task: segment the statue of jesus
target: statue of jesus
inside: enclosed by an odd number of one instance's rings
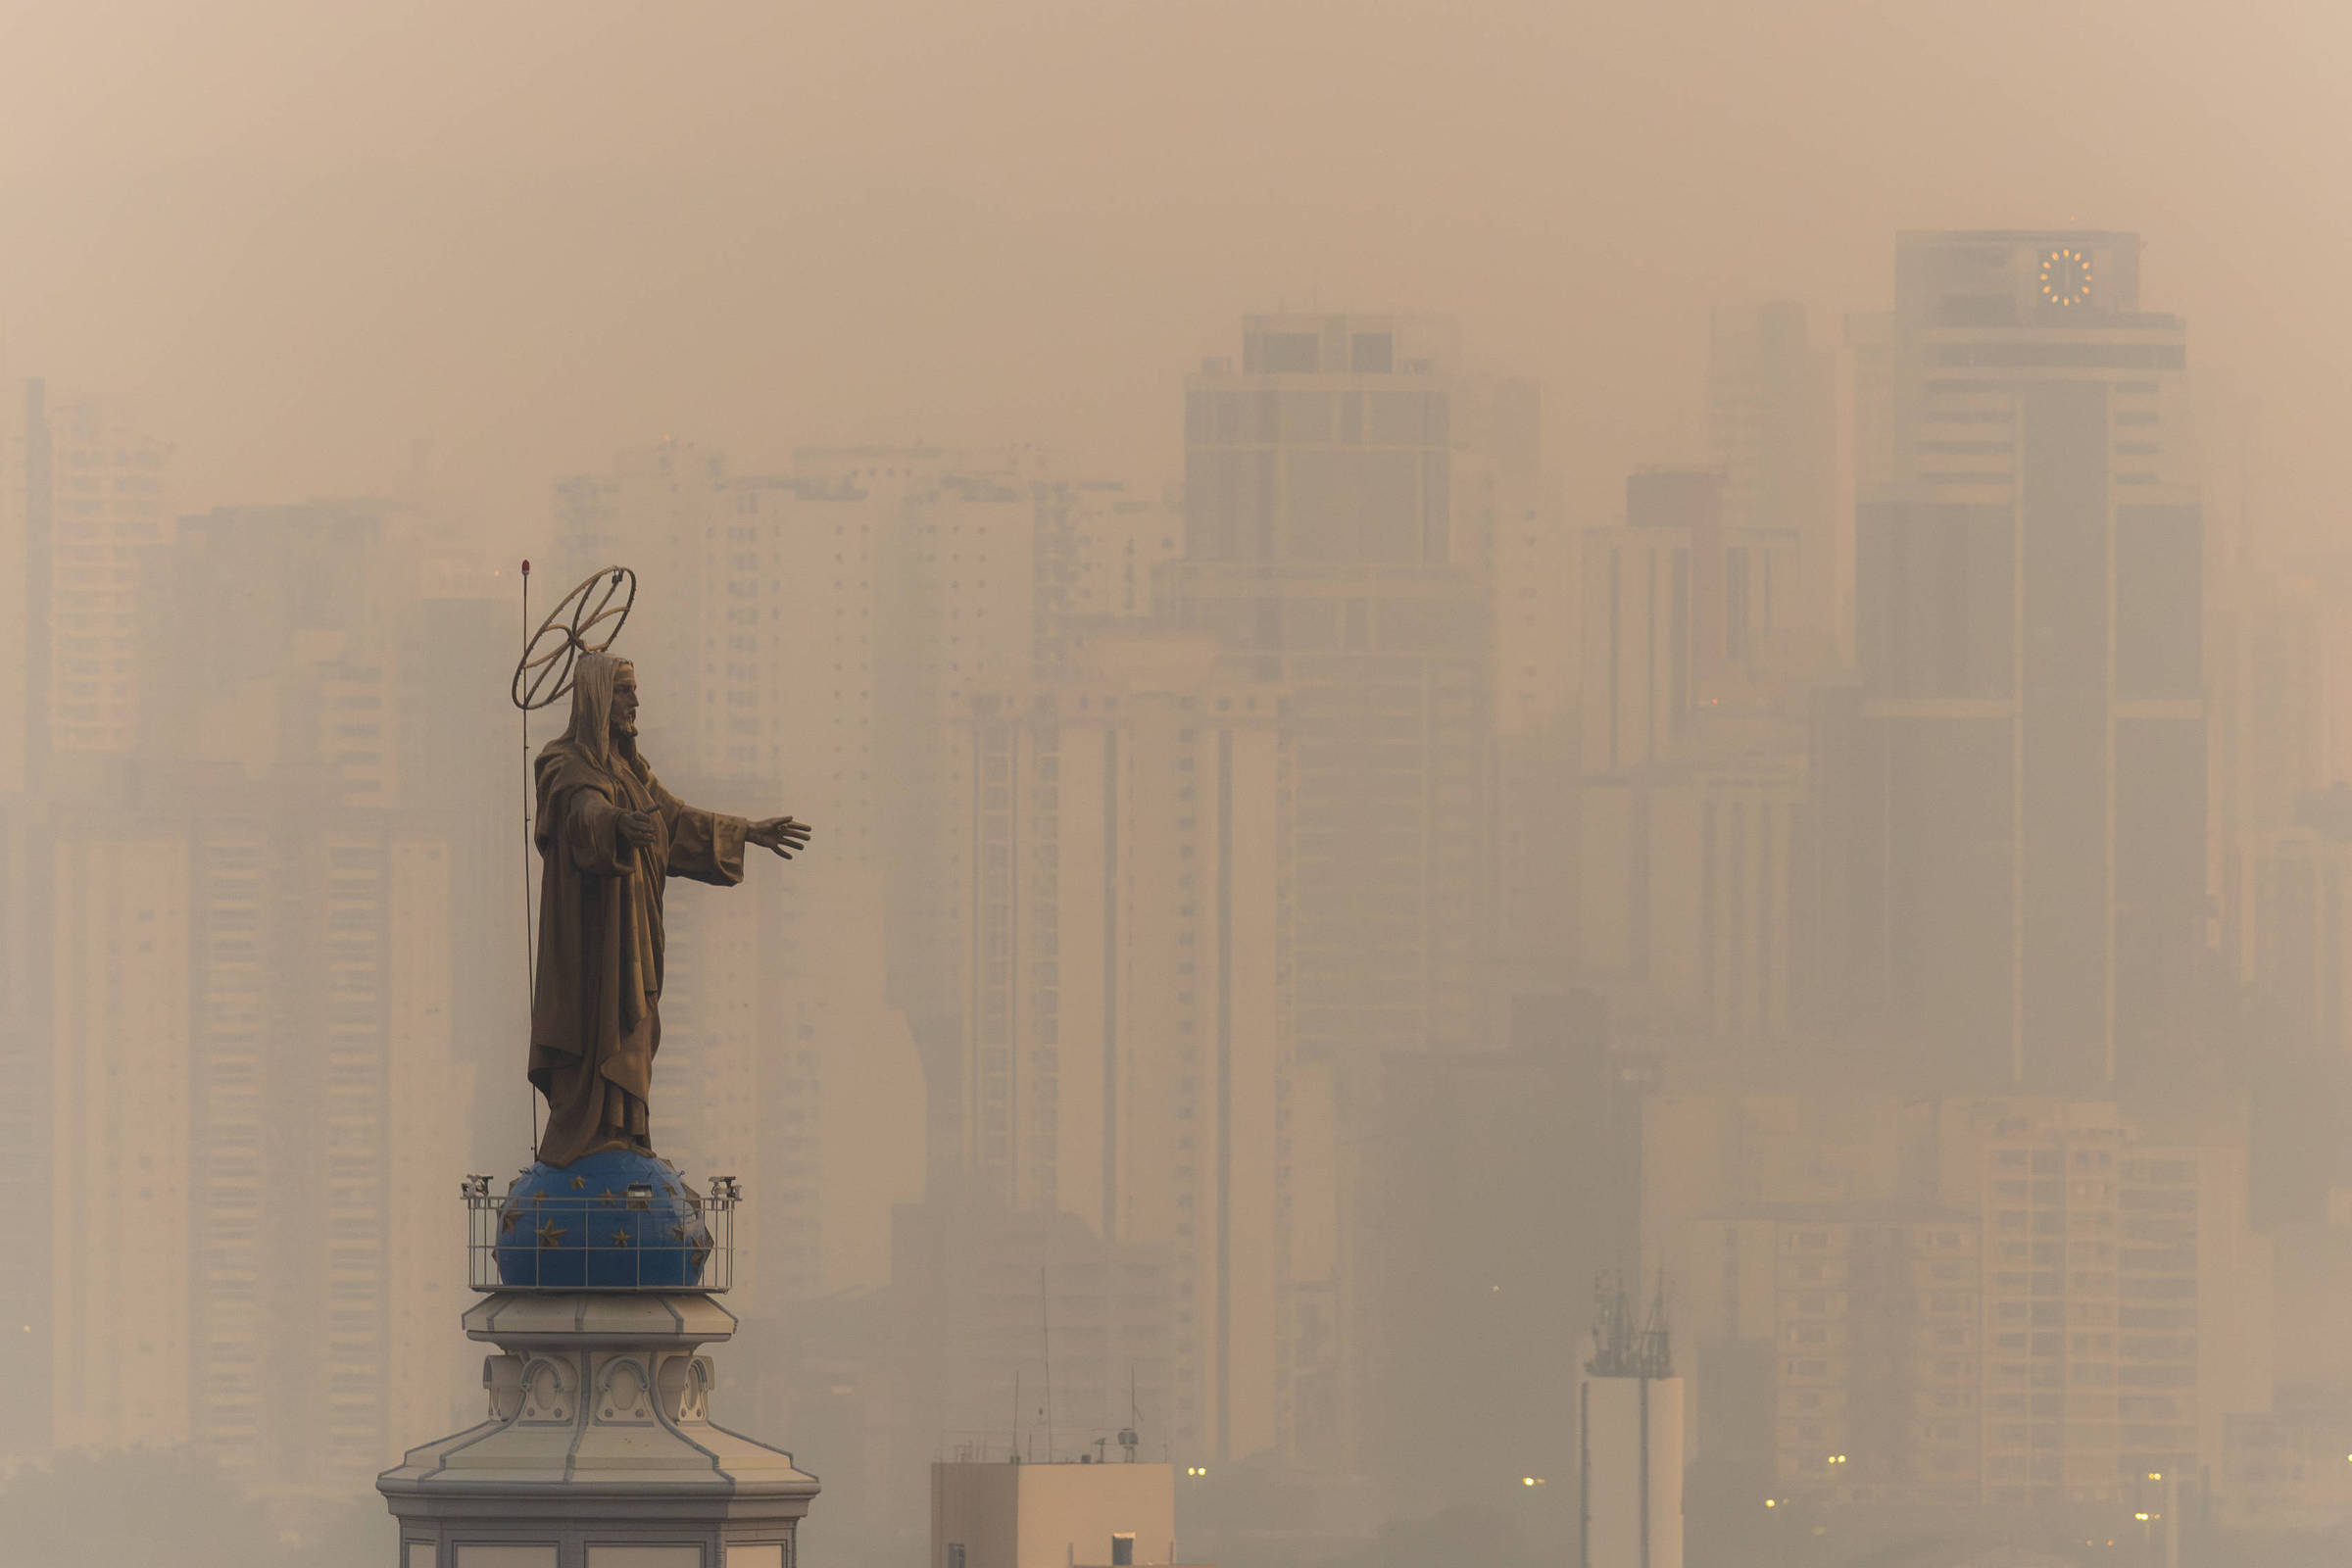
[[[537,1158],[559,1168],[605,1149],[651,1152],[648,1103],[652,1064],[659,1046],[663,956],[662,899],[665,879],[677,875],[726,887],[742,881],[745,844],[765,848],[787,859],[807,845],[811,829],[787,815],[753,821],[685,805],[665,790],[636,748],[637,687],[632,663],[604,654],[585,654],[577,660],[569,726],[536,758],[536,841],[544,865],[528,1077],[549,1103],[549,1118]]]

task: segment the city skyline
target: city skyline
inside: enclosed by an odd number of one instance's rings
[[[2000,1],[1967,26],[1899,8],[1319,8],[1287,1],[680,14],[589,0],[562,20],[407,0],[373,18],[237,0],[200,27],[145,0],[101,23],[39,0],[4,31],[30,70],[0,107],[0,1542],[181,1528],[250,1568],[592,1568],[625,1537],[634,1568],[968,1568],[979,1557],[1265,1568],[1986,1568],[2333,1561],[2352,1517],[2352,560],[2328,465],[2352,345],[2324,153],[2350,135],[2325,18],[2067,17]],[[573,583],[620,565],[634,599],[577,711],[509,700],[523,637]],[[595,1286],[548,1316],[546,1271],[601,1249],[667,1305]],[[540,1215],[550,1200],[620,1213],[577,1249]],[[612,907],[628,956],[554,917]],[[664,1508],[701,1545],[641,1532]]]

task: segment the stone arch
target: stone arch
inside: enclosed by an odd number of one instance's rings
[[[599,1422],[617,1424],[649,1422],[653,1420],[652,1392],[644,1366],[634,1356],[620,1356],[606,1364],[600,1383],[597,1411]]]

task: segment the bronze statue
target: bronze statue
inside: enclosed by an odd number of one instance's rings
[[[678,875],[725,887],[741,882],[747,842],[788,858],[808,843],[811,828],[787,816],[753,821],[685,805],[665,790],[636,748],[637,688],[632,663],[602,653],[584,653],[574,666],[570,725],[536,758],[536,843],[542,857],[541,911],[528,1077],[549,1103],[549,1120],[537,1152],[540,1161],[561,1167],[601,1150],[651,1151],[648,1105],[653,1060],[659,1046],[663,956],[662,900],[665,878]]]

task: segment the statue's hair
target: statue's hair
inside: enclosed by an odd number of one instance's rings
[[[610,738],[610,717],[613,692],[620,669],[634,667],[629,661],[603,653],[581,654],[574,666],[571,716],[564,739],[581,752],[599,767],[609,769],[613,765]]]

